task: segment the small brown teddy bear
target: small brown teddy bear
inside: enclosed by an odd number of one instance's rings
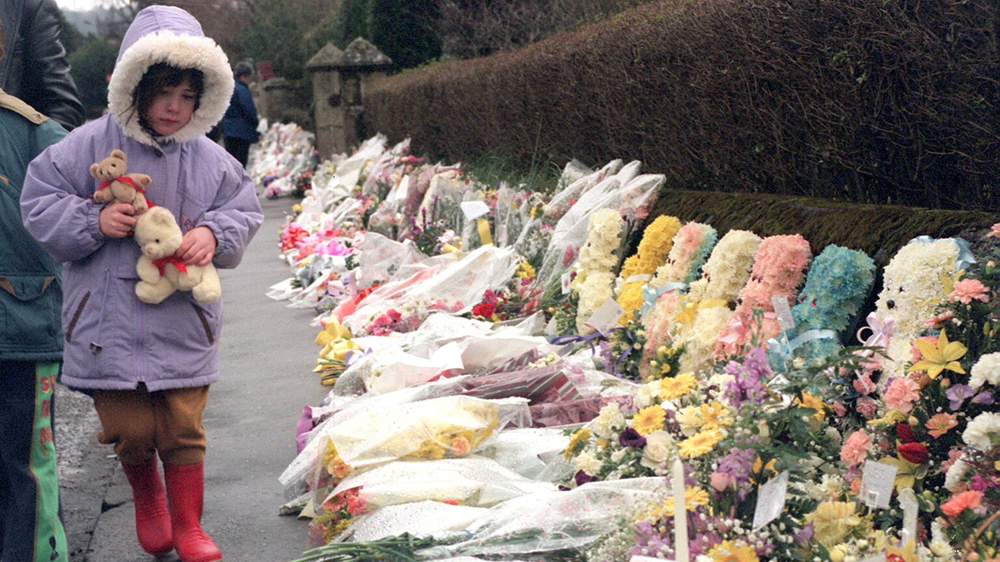
[[[114,201],[132,204],[138,215],[148,210],[149,205],[144,194],[146,188],[151,184],[151,177],[144,174],[127,174],[127,156],[121,149],[114,149],[109,156],[100,162],[92,164],[90,168],[90,174],[96,179],[102,181],[92,198],[99,203],[109,203]]]

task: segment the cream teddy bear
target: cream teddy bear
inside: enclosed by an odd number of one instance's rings
[[[889,322],[893,324],[892,335],[888,337],[887,359],[883,366],[886,372],[895,375],[903,374],[906,362],[912,359],[912,342],[928,330],[928,321],[933,318],[938,307],[946,302],[959,270],[960,245],[951,238],[938,240],[916,239],[901,248],[884,269],[883,287],[877,300],[875,315],[884,323]]]
[[[135,291],[140,300],[149,304],[158,304],[178,290],[191,291],[196,301],[203,304],[213,303],[221,299],[221,284],[217,271],[211,263],[205,266],[185,264],[181,259],[174,257],[174,253],[181,246],[183,235],[172,213],[164,207],[153,207],[139,217],[135,227],[134,237],[142,252],[137,264],[137,270],[140,280],[136,286]]]
[[[127,173],[127,156],[121,149],[114,149],[109,156],[100,162],[91,165],[89,170],[91,175],[101,183],[92,196],[96,203],[109,203],[115,201],[132,204],[137,214],[144,213],[149,207],[148,203],[144,194],[151,182],[150,176],[143,174]]]

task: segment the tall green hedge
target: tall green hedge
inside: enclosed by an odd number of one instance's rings
[[[667,174],[668,185],[695,190],[759,192],[958,209],[1000,209],[1000,46],[1000,1],[983,0],[662,0],[625,12],[608,21],[554,37],[514,53],[439,64],[389,78],[370,91],[366,103],[367,130],[384,132],[394,139],[412,136],[417,150],[464,160],[497,150],[523,158],[601,162],[617,157],[642,159],[649,169]]]

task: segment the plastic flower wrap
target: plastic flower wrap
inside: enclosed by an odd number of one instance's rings
[[[657,218],[648,225],[639,244],[636,254],[626,259],[619,275],[619,283],[618,302],[624,312],[622,320],[623,325],[632,320],[643,304],[643,288],[648,280],[665,261],[673,246],[675,237],[681,228],[681,222],[675,217],[664,215]]]
[[[660,187],[665,180],[664,175],[634,175],[639,167],[630,165],[625,167],[616,174],[605,179],[584,195],[556,224],[553,230],[550,243],[538,272],[537,282],[540,289],[547,290],[554,285],[558,286],[559,279],[570,269],[586,239],[590,215],[600,209],[616,209],[628,224],[637,224],[642,222],[658,195]]]
[[[314,467],[312,489],[317,500],[325,500],[330,488],[351,475],[397,460],[434,460],[466,457],[482,445],[499,430],[509,425],[524,427],[530,425],[530,414],[525,400],[515,398],[496,401],[484,400],[463,396],[448,396],[403,404],[387,411],[356,410],[351,416],[342,418],[340,422],[322,426],[321,433],[313,437],[306,450],[315,443],[321,453],[318,465]]]
[[[597,309],[613,296],[614,272],[618,262],[617,253],[621,244],[624,222],[618,212],[612,209],[601,209],[591,216],[587,242],[581,250],[577,268],[577,274],[572,286],[579,294],[579,300],[577,316],[577,329],[582,335],[593,330],[585,325]]]
[[[774,314],[773,297],[779,297],[794,300],[812,258],[809,242],[799,235],[781,235],[765,238],[761,243],[755,257],[750,279],[739,294],[740,303],[716,346],[716,355],[737,354],[743,345],[749,343],[754,336],[765,341],[780,334],[780,326]],[[758,327],[753,316],[762,312],[763,316]]]
[[[702,277],[692,284],[671,325],[676,341],[684,349],[680,359],[680,371],[685,372],[699,372],[709,367],[714,358],[714,349],[717,339],[721,335],[733,313],[740,290],[747,284],[761,238],[751,232],[735,230],[729,232],[719,241],[703,268]]]
[[[798,348],[791,351],[809,361],[823,360],[836,354],[841,349],[840,336],[851,325],[867,298],[874,281],[875,264],[871,258],[862,252],[830,245],[815,259],[808,273],[805,285],[791,313],[796,324],[794,333],[787,336],[793,341],[788,345]]]
[[[483,457],[472,456],[464,458],[446,459],[431,461],[396,461],[350,477],[338,484],[320,506],[310,534],[315,534],[317,526],[324,531],[324,543],[344,531],[353,519],[387,506],[407,504],[422,501],[436,501],[472,507],[490,507],[504,501],[523,495],[556,491],[555,484],[531,480],[505,468],[493,460]]]
[[[551,223],[558,222],[567,211],[586,193],[605,179],[618,173],[625,163],[619,159],[610,162],[596,172],[587,170],[583,175],[571,181],[565,181],[567,174],[575,175],[574,171],[567,167],[560,182],[564,187],[556,193],[548,203],[544,205],[543,212],[545,219]]]
[[[638,506],[649,505],[660,499],[665,484],[663,478],[637,478],[612,482],[594,482],[566,492],[550,492],[524,496],[501,503],[474,520],[464,531],[470,538],[453,544],[435,547],[419,553],[430,559],[458,555],[513,555],[581,548],[593,542],[622,517],[631,514]]]
[[[887,348],[888,361],[886,367],[887,371],[898,373],[902,371],[911,353],[912,342],[927,329],[927,323],[935,314],[938,307],[946,302],[959,272],[960,245],[953,239],[942,239],[929,242],[923,239],[916,239],[900,249],[883,271],[883,286],[876,304],[876,315],[883,323],[890,322],[895,326]]]
[[[318,162],[314,146],[314,135],[293,123],[274,123],[267,131],[251,153],[248,169],[248,175],[265,188],[264,193],[266,197],[273,198],[291,194],[295,189],[294,179],[304,172],[313,170]]]

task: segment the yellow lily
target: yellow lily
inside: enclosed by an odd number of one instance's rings
[[[903,547],[890,546],[887,548],[886,555],[889,560],[899,560],[905,562],[919,562],[919,557],[916,550],[916,544],[913,540],[909,540]]]
[[[936,379],[942,372],[946,370],[961,374],[966,374],[958,360],[967,353],[967,348],[960,342],[949,342],[946,331],[942,330],[936,343],[924,340],[917,340],[915,344],[922,356],[921,360],[909,368],[909,372],[925,371],[931,379]]]
[[[907,488],[914,488],[919,466],[902,459],[895,457],[884,457],[878,461],[883,464],[894,466],[897,468],[895,483],[895,487],[897,492]]]
[[[351,331],[334,319],[330,321],[320,333],[316,336],[315,341],[316,344],[323,347],[327,346],[332,341],[342,339],[351,339]]]

